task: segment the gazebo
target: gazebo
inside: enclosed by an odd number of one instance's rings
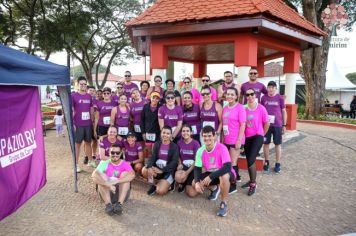
[[[295,103],[296,89],[296,78],[299,73],[300,61],[300,52],[311,47],[321,46],[323,36],[327,34],[305,19],[281,0],[158,0],[156,3],[137,17],[126,23],[132,42],[139,55],[146,55],[151,57],[151,75],[160,75],[165,78],[170,62],[174,61],[190,63],[194,64],[194,78],[201,78],[206,72],[208,64],[233,63],[238,74],[237,83],[241,84],[248,81],[248,72],[251,66],[257,66],[260,76],[264,76],[264,63],[269,60],[284,57],[284,72],[286,76],[286,84],[285,91],[288,117],[287,128],[291,130],[296,129],[296,121],[297,107]]]

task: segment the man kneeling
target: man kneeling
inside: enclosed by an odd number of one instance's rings
[[[215,131],[213,127],[209,126],[205,126],[202,130],[203,141],[205,145],[198,149],[196,156],[195,163],[193,184],[196,195],[200,193],[202,194],[206,188],[210,189],[211,193],[208,198],[208,199],[212,201],[216,200],[221,192],[221,203],[216,215],[223,217],[227,215],[227,198],[230,186],[230,182],[234,182],[236,175],[231,165],[231,160],[228,149],[222,144],[215,141]]]
[[[113,144],[110,148],[110,160],[102,160],[98,166],[94,171],[92,175],[93,181],[98,185],[98,189],[100,194],[106,205],[105,212],[110,215],[122,213],[122,205],[127,199],[129,195],[130,187],[130,183],[135,177],[135,173],[130,164],[127,162],[121,159],[123,152],[119,145]],[[117,203],[113,204],[111,198],[111,193],[115,194],[117,190],[117,185],[119,190],[118,199],[113,199],[113,201]]]

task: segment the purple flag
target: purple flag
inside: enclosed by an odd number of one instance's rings
[[[44,145],[41,117],[40,103],[38,87],[20,86],[0,86],[0,183],[0,220],[1,220],[15,211],[42,188],[46,182],[46,171]]]

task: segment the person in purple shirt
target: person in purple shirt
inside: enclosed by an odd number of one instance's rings
[[[130,117],[130,109],[127,103],[127,97],[125,94],[121,94],[119,98],[119,105],[113,108],[111,112],[110,125],[115,125],[118,129],[118,133],[122,138],[126,138],[127,135],[129,131]]]
[[[97,150],[98,144],[97,140],[94,136],[94,131],[92,135],[92,140],[91,144],[92,152],[93,159],[96,159]],[[96,104],[97,100],[96,91],[94,86],[87,86],[87,92],[92,96],[93,106]],[[83,163],[85,164],[88,164],[88,158],[86,155]]]
[[[116,90],[115,95],[112,95],[111,99],[117,104],[119,104],[119,96],[123,94],[124,94],[123,85],[122,83],[118,82],[116,85]]]
[[[192,131],[192,137],[199,142],[200,142],[201,121],[200,118],[200,108],[198,104],[196,104],[192,103],[193,94],[189,91],[185,91],[183,95],[183,103],[184,101],[183,110],[183,124],[187,124],[191,127]]]
[[[180,133],[183,121],[183,114],[182,109],[180,106],[176,106],[175,103],[175,97],[173,92],[167,92],[166,94],[165,101],[166,99],[166,104],[160,107],[158,111],[158,119],[161,130],[164,126],[168,126],[171,127],[173,132],[172,135],[172,139],[173,139],[175,143],[179,140]]]
[[[151,86],[148,90],[146,95],[146,99],[150,99],[150,96],[152,92],[157,92],[159,93],[161,97],[163,97],[163,93],[164,91],[162,87],[161,88],[162,82],[162,77],[160,75],[156,75],[155,77],[154,75],[154,86]]]
[[[264,84],[261,83],[257,81],[258,79],[258,71],[256,67],[251,67],[250,71],[249,72],[249,81],[244,83],[241,85],[240,102],[244,101],[243,102],[242,104],[246,104],[247,102],[246,93],[248,89],[253,89],[255,92],[256,99],[258,103],[260,103],[261,97],[262,94],[266,95],[267,94],[267,90]]]
[[[145,104],[147,103],[147,100],[144,98],[142,98],[138,89],[136,89],[132,91],[132,96],[133,100],[130,104],[131,109],[130,112],[131,119],[133,122],[133,129],[134,131],[138,142],[142,142],[140,143],[143,144],[143,138],[140,125],[141,125],[141,113]]]
[[[92,157],[92,153],[91,144],[93,132],[93,103],[91,95],[87,93],[87,80],[84,76],[78,77],[79,91],[71,94],[73,115],[74,118],[75,134],[76,151],[77,173],[81,172],[81,169],[78,164],[82,142],[84,141],[86,156],[91,159],[88,164],[89,165],[95,168],[96,164]]]
[[[180,159],[179,164],[177,170],[175,174],[175,181],[179,184],[178,191],[180,194],[186,190],[188,196],[194,197],[195,195],[194,187],[192,186],[192,182],[194,179],[194,168],[195,156],[197,151],[200,147],[200,143],[192,138],[192,129],[190,125],[184,124],[182,128],[182,139],[178,141],[177,145],[178,145],[180,152]]]
[[[115,102],[111,100],[111,89],[107,87],[106,86],[103,90],[103,94],[104,98],[103,101],[99,101],[95,104],[94,109],[95,107],[95,116],[94,131],[94,135],[95,137],[99,136],[100,137],[106,135],[109,127],[110,126],[111,114],[112,109],[116,106]]]
[[[140,89],[141,87],[140,94],[142,99],[146,99],[147,94],[148,90],[150,87],[150,85],[148,81],[142,81],[140,84]],[[148,98],[147,100],[149,100]]]
[[[109,151],[111,146],[115,144],[123,148],[122,138],[119,136],[118,135],[117,128],[114,126],[110,126],[107,133],[107,136],[103,136],[99,139],[100,155],[100,160],[106,160],[110,159],[110,156]]]
[[[280,165],[281,152],[282,134],[284,134],[286,130],[287,113],[284,100],[282,96],[277,93],[277,85],[274,81],[270,81],[267,86],[268,94],[263,96],[261,100],[261,104],[265,107],[268,113],[270,126],[268,131],[265,136],[263,149],[265,158],[264,171],[269,172],[269,145],[271,142],[271,138],[273,135],[273,142],[275,145],[276,161],[274,169],[275,172],[278,173],[281,171],[281,163]]]
[[[151,157],[150,157],[146,166],[142,169],[142,173],[143,177],[148,179],[148,182],[152,185],[146,194],[151,195],[156,193],[159,195],[165,195],[169,191],[174,191],[175,189],[174,174],[176,170],[178,164],[179,156],[179,149],[177,145],[171,141],[172,137],[172,129],[168,126],[164,126],[161,131],[161,141],[158,141],[154,144]],[[154,180],[159,180],[155,185]]]
[[[124,140],[123,142],[125,154],[125,161],[129,162],[137,174],[141,175],[141,173],[143,166],[144,161],[143,154],[143,149],[141,144],[137,142],[136,141],[136,137],[134,132],[129,132],[127,136],[127,140]]]
[[[131,77],[132,79],[131,73],[130,71],[126,71],[124,76],[125,78],[125,82],[123,86],[124,93],[127,97],[129,102],[131,102],[131,93],[133,89],[138,89],[138,86],[132,82],[131,81]]]
[[[221,104],[226,100],[226,93],[227,89],[231,87],[235,87],[238,91],[239,90],[238,85],[234,83],[234,77],[232,72],[230,71],[225,71],[224,74],[224,83],[220,84],[218,87],[218,99]]]
[[[208,75],[204,75],[202,78],[202,86],[210,86],[212,96],[212,100],[215,101],[219,100],[218,99],[218,93],[216,89],[210,85],[211,81],[210,76]],[[201,99],[200,103],[203,102],[202,99],[202,97],[199,98]]]

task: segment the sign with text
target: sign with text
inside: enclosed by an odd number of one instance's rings
[[[0,155],[0,220],[14,212],[43,187],[46,182],[46,172],[44,146],[41,117],[40,103],[38,87],[20,86],[0,86]]]

